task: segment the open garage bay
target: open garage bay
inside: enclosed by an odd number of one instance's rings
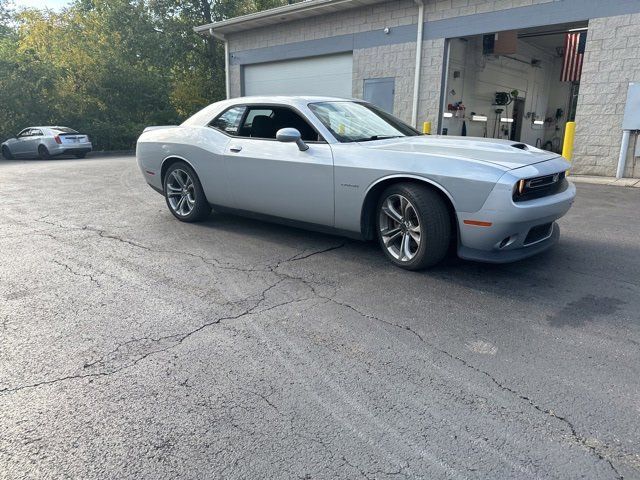
[[[0,163],[2,199],[0,206],[0,478],[403,478],[640,478],[640,190],[580,184],[575,208],[561,222],[562,240],[554,250],[518,264],[495,266],[452,260],[433,270],[416,274],[393,267],[375,245],[215,213],[202,224],[183,224],[171,217],[162,197],[145,185],[131,156],[87,160],[7,161]]]

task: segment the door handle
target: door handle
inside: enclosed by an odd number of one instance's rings
[[[241,151],[242,149],[242,147],[240,146],[231,146],[230,149],[230,151],[236,153]]]

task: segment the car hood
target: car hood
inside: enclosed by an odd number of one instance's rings
[[[430,155],[464,159],[483,162],[496,165],[509,170],[557,158],[558,154],[533,147],[522,143],[505,140],[487,138],[425,135],[421,136],[406,137],[366,142],[361,142],[360,145],[367,148],[423,155]]]

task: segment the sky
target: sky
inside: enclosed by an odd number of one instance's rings
[[[57,10],[69,4],[71,0],[14,0],[13,2],[16,7],[42,8],[48,8],[52,9]]]

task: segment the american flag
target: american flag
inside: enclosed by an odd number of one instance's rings
[[[574,33],[567,33],[565,37],[564,55],[560,81],[567,82],[576,82],[580,80],[586,42],[586,32],[576,32]]]

